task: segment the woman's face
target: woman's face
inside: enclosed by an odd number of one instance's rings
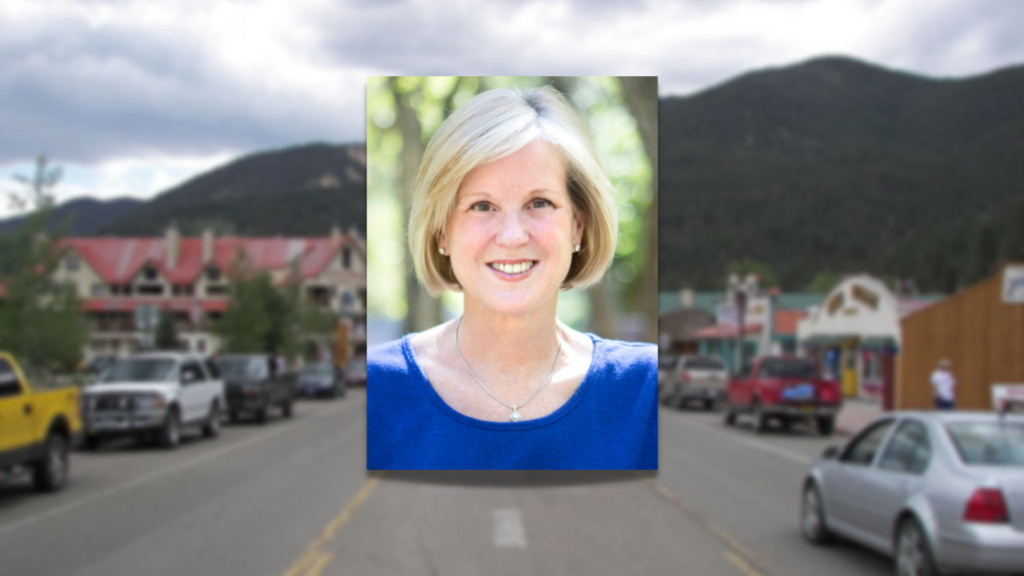
[[[510,156],[476,167],[463,179],[457,195],[455,211],[448,223],[447,236],[439,240],[450,256],[454,274],[463,288],[466,300],[503,315],[524,315],[546,304],[553,305],[559,287],[567,276],[573,256],[573,246],[581,242],[583,227],[581,216],[574,213],[566,186],[566,173],[563,161],[553,145],[539,138]]]

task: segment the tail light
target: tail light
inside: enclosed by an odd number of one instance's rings
[[[690,382],[691,376],[690,378],[690,373],[684,371],[683,376],[683,381],[686,382]]]
[[[1006,523],[1010,520],[1005,501],[1001,490],[993,488],[979,488],[972,495],[968,501],[964,513],[964,521],[982,523]]]

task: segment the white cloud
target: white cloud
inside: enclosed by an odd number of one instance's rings
[[[184,173],[196,158],[219,158],[313,141],[362,141],[365,136],[365,76],[395,74],[659,75],[662,94],[689,94],[756,68],[786,65],[822,54],[845,54],[886,66],[934,76],[965,76],[1024,61],[1024,43],[1016,27],[1024,18],[1024,3],[1011,0],[819,0],[757,0],[531,1],[405,0],[341,3],[332,0],[179,2],[161,3],[138,0],[5,0],[0,9],[0,133],[0,168],[42,153],[97,174],[79,184],[90,194],[105,195],[109,189],[140,196]],[[119,177],[100,176],[119,163],[136,166]]]

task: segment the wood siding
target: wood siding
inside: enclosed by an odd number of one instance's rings
[[[952,371],[956,380],[956,405],[958,409],[992,410],[991,385],[998,383],[1024,383],[1024,304],[1003,304],[1001,296],[1003,272],[997,274],[948,298],[901,320],[902,348],[897,358],[897,380],[894,408],[899,409],[928,409],[934,407],[930,377],[941,358],[952,360]]]

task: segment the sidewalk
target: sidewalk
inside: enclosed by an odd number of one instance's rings
[[[882,409],[878,402],[858,399],[845,399],[842,408],[837,417],[835,429],[838,434],[845,435],[851,435],[862,429],[866,424],[882,413]]]

